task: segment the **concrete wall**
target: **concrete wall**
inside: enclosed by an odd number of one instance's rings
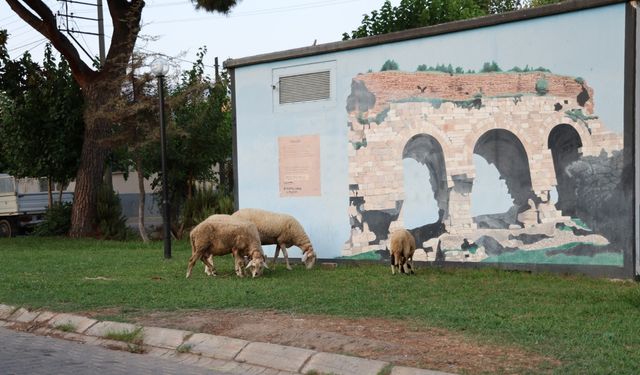
[[[621,204],[620,188],[624,134],[624,88],[625,3],[608,6],[398,42],[238,67],[234,70],[239,207],[256,207],[294,214],[306,228],[320,257],[384,257],[388,232],[411,221],[411,230],[424,250],[422,259],[486,262],[574,264],[620,266],[631,253],[620,233],[632,231],[632,214],[620,211],[617,219],[608,210]],[[320,141],[320,195],[292,197],[279,194],[279,138],[318,134]],[[332,96],[326,100],[284,105],[278,103],[277,75],[331,70]],[[502,69],[544,67],[542,72],[478,73],[486,62],[496,62]],[[443,64],[463,68],[457,73],[415,72],[421,64],[428,66]],[[378,72],[388,59],[398,63],[397,72]],[[539,80],[545,80],[546,90],[535,90]],[[408,194],[410,188],[421,193],[418,199]],[[418,162],[410,168],[405,162],[410,159]]]

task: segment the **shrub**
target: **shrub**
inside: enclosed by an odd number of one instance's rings
[[[123,240],[133,237],[132,230],[127,225],[127,219],[122,213],[122,209],[120,200],[118,194],[106,185],[102,185],[98,191],[97,206],[97,221],[98,235],[104,239]]]
[[[68,234],[71,224],[71,220],[72,204],[68,202],[64,202],[60,203],[56,202],[49,208],[48,208],[44,216],[44,221],[37,225],[34,230],[33,235],[40,236],[60,236]]]
[[[540,95],[542,96],[547,94],[548,92],[548,83],[546,79],[542,78],[541,78],[537,80],[535,87],[536,92]]]
[[[381,71],[398,70],[399,70],[399,65],[393,60],[386,60],[381,69]]]
[[[186,200],[182,210],[181,219],[182,228],[191,228],[198,224],[209,216],[215,214],[231,214],[234,210],[234,201],[232,196],[222,190],[215,190],[211,188],[196,189],[192,197]]]
[[[490,62],[492,63],[486,62],[485,62],[480,72],[482,73],[497,72],[501,72],[502,70],[495,61]]]

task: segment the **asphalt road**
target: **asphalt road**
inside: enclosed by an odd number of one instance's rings
[[[192,375],[208,374],[223,375],[223,373],[203,368],[180,364],[170,360],[126,352],[110,350],[99,346],[87,345],[75,342],[0,328],[0,375],[48,375],[53,374],[64,375],[103,374],[107,375],[126,374],[169,374]]]

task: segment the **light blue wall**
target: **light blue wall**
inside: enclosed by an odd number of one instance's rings
[[[450,64],[479,71],[485,62],[496,61],[504,71],[516,66],[544,67],[556,74],[583,77],[594,90],[595,112],[609,129],[619,134],[623,132],[624,34],[625,3],[616,5],[426,38],[315,56],[237,68],[235,74],[238,158],[238,190],[240,207],[256,207],[293,214],[305,226],[320,257],[327,258],[339,256],[345,241],[349,238],[348,203],[348,152],[346,102],[352,78],[369,70],[378,71],[387,59],[395,60],[402,71],[415,71],[418,65]],[[328,108],[297,111],[274,111],[272,81],[273,70],[286,67],[335,60],[336,68],[336,103]],[[279,198],[278,136],[321,135],[321,197]],[[488,192],[496,190],[492,185],[473,187]],[[478,170],[478,184],[482,179],[482,174],[491,172]],[[493,197],[485,197],[485,202],[491,202]],[[295,249],[291,256],[300,256]],[[503,194],[494,199],[505,199]]]

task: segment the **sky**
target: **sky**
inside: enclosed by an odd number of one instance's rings
[[[229,58],[238,58],[302,47],[342,40],[342,32],[349,32],[358,27],[364,15],[382,6],[384,0],[273,0],[269,1],[243,0],[227,15],[196,10],[189,0],[148,0],[143,11],[143,25],[137,45],[140,50],[153,54],[163,54],[174,58],[174,69],[189,69],[200,47],[206,46],[208,50],[205,64],[208,69],[213,69],[213,58],[218,55],[220,63]],[[23,21],[10,9],[6,2],[0,0],[0,27],[9,30],[8,49],[11,57],[18,58],[28,49],[36,61],[41,61],[46,40]],[[58,17],[59,27],[91,33],[98,33],[97,22],[76,17],[96,18],[97,11],[95,6],[67,2],[69,10],[65,13],[75,16],[67,22],[63,16]],[[71,33],[86,52],[80,52],[87,62],[88,55],[98,56],[98,36],[88,34]],[[105,0],[104,0],[106,47],[108,51],[112,29]],[[43,0],[54,11],[65,15],[64,3],[59,0]],[[83,0],[92,4],[94,0]],[[397,6],[398,0],[391,3]]]

